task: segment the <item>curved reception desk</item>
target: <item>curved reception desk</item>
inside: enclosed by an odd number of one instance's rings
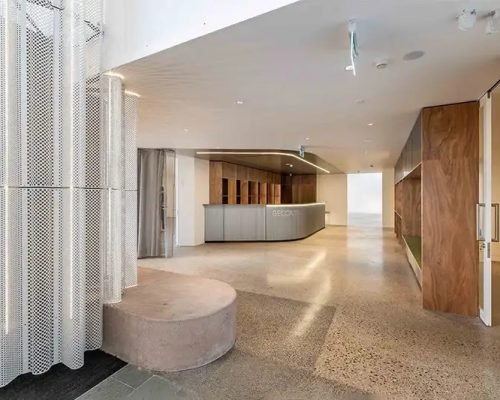
[[[302,239],[309,236],[325,227],[325,203],[314,203],[310,204],[270,205],[205,205],[205,242],[238,241],[282,241]]]

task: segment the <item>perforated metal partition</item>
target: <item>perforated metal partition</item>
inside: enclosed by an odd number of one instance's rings
[[[104,293],[107,301],[120,301],[122,287],[136,284],[134,252],[135,222],[134,187],[126,188],[126,181],[134,182],[124,160],[137,155],[130,150],[135,139],[127,136],[135,134],[135,116],[122,118],[124,111],[135,109],[125,99],[124,108],[122,84],[118,81],[112,117],[108,122],[113,131],[104,129],[102,86],[100,74],[100,0],[0,0],[0,339],[0,388],[24,372],[42,373],[60,361],[72,369],[83,366],[85,350],[100,348],[102,340],[102,306]]]
[[[125,288],[137,285],[137,198],[138,194],[137,179],[137,145],[136,141],[137,133],[137,116],[138,98],[136,95],[125,92],[124,101],[124,126],[123,130],[124,140],[124,160],[125,164],[124,193],[125,198],[124,221],[123,225],[124,251],[122,286]]]
[[[108,152],[106,171],[108,205],[106,225],[108,254],[104,270],[104,293],[103,302],[108,303],[115,303],[121,301],[122,289],[137,285],[137,153],[136,142],[137,120],[137,96],[125,93],[120,77],[105,74],[102,78],[103,122],[104,135]]]

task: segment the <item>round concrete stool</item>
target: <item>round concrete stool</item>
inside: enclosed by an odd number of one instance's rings
[[[210,363],[223,355],[234,346],[236,331],[236,292],[232,287],[225,283],[214,280],[149,269],[139,268],[139,285],[125,290],[121,303],[104,305],[104,340],[102,349],[133,365],[156,371],[179,371],[198,367]]]

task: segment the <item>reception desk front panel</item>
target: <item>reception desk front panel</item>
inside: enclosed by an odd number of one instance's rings
[[[222,241],[281,241],[301,239],[310,235],[325,227],[325,205],[322,203],[287,205],[205,205],[205,242]]]

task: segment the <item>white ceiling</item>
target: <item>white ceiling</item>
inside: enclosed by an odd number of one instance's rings
[[[421,107],[477,99],[500,78],[500,34],[487,36],[484,32],[484,21],[480,21],[473,31],[462,32],[457,29],[456,17],[464,6],[474,6],[481,15],[500,7],[500,0],[467,1],[453,0],[304,0],[123,66],[116,70],[124,75],[126,88],[142,95],[140,103],[139,147],[197,148],[256,148],[295,149],[300,144],[346,172],[370,170],[369,164],[375,164],[375,170],[393,166]],[[357,78],[344,70],[349,61],[347,22],[351,18],[357,19],[360,50]],[[411,62],[403,61],[403,55],[412,50],[425,50],[425,57]],[[373,62],[384,58],[390,60],[389,68],[377,71]],[[245,104],[235,104],[240,98]]]

